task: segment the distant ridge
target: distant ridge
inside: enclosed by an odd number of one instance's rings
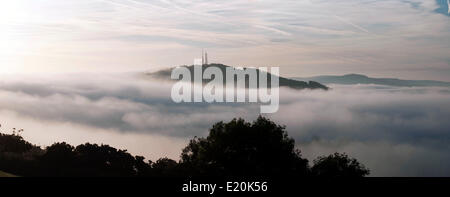
[[[450,82],[437,81],[431,80],[405,80],[393,78],[372,78],[365,75],[357,74],[349,74],[341,76],[318,76],[306,78],[302,78],[298,77],[292,79],[299,80],[313,80],[325,84],[344,84],[348,85],[357,84],[368,84],[385,85],[389,86],[410,87],[433,87],[431,86],[440,87],[450,87]]]
[[[328,87],[317,82],[313,81],[308,81],[308,82],[285,78],[280,76],[279,79],[279,83],[280,87],[287,87],[295,89],[319,89],[328,90]],[[171,69],[166,69],[151,73],[146,73],[147,76],[166,80],[171,80],[171,73],[174,68],[169,68]],[[219,68],[222,72],[224,76],[223,75],[224,82],[225,84],[226,74],[225,75],[226,68],[231,67],[226,65],[220,64],[209,64],[207,65],[203,65],[202,68],[204,70],[209,67],[215,67]],[[183,66],[189,69],[193,74],[194,67],[195,66]],[[258,75],[263,72],[257,69],[256,70]],[[203,83],[207,83],[212,80],[203,80]],[[247,69],[256,69],[254,68],[244,68],[244,70]],[[246,84],[248,84],[248,79],[246,79]],[[274,75],[269,75],[268,80],[269,78]],[[193,79],[193,75],[191,78]]]

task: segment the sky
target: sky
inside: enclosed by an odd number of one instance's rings
[[[1,0],[0,8],[0,133],[11,133],[14,127],[24,129],[23,138],[42,147],[63,141],[76,145],[88,142],[110,145],[153,160],[164,157],[178,160],[182,149],[195,136],[207,136],[208,130],[214,123],[240,117],[250,121],[255,120],[259,114],[259,104],[237,103],[174,103],[170,96],[172,84],[140,77],[135,73],[194,63],[194,58],[201,58],[201,50],[206,48],[210,62],[223,63],[232,66],[279,66],[281,76],[300,77],[357,73],[377,77],[392,77],[408,79],[428,79],[450,81],[450,0],[253,0],[230,0],[226,1],[206,0],[183,1],[165,0]],[[374,85],[330,85],[330,91],[280,89],[280,108],[277,113],[264,115],[279,124],[285,125],[289,136],[293,137],[303,156],[311,161],[319,156],[343,151],[356,158],[372,170],[372,176],[450,176],[450,122],[450,92],[448,88],[428,87],[394,87]]]
[[[92,72],[96,73],[156,70],[161,68],[188,64],[192,64],[194,59],[201,57],[201,49],[207,49],[210,61],[235,66],[279,66],[281,75],[292,77],[300,77],[317,75],[358,73],[376,77],[394,77],[410,79],[432,79],[450,81],[450,12],[448,0],[288,0],[284,1],[266,0],[236,0],[222,1],[200,0],[190,1],[168,0],[83,0],[71,1],[49,0],[2,0],[0,8],[0,73],[26,74],[45,73],[67,73]]]

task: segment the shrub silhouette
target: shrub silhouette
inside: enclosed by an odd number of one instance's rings
[[[75,148],[65,143],[57,143],[46,148],[45,154],[39,158],[44,167],[46,175],[55,176],[135,176],[138,174],[138,170],[145,170],[147,164],[143,161],[143,157],[139,157],[139,161],[125,150],[118,150],[108,145],[104,145],[90,144],[88,143],[80,145]]]
[[[350,158],[345,154],[335,153],[325,157],[320,157],[314,160],[314,165],[312,168],[312,175],[319,177],[326,177],[330,178],[339,177],[363,177],[370,174],[370,170],[366,168],[355,159],[354,158]]]
[[[271,176],[291,175],[302,176],[306,176],[308,172],[308,161],[302,158],[299,150],[295,149],[295,141],[286,134],[285,127],[280,126],[269,120],[260,116],[257,120],[252,123],[245,122],[243,119],[234,119],[228,123],[219,122],[214,125],[210,131],[209,136],[205,138],[194,138],[183,151],[181,157],[181,162],[183,166],[189,168],[191,172],[206,175],[211,175],[256,176],[260,175]]]

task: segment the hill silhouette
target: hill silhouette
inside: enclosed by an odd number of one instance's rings
[[[343,84],[347,85],[360,84],[371,84],[391,86],[408,87],[415,87],[413,86],[422,87],[432,86],[441,87],[450,87],[450,82],[437,81],[429,80],[406,80],[391,78],[372,78],[365,75],[357,74],[348,74],[341,76],[318,76],[306,78],[302,78],[298,77],[292,79],[301,80],[312,80],[317,81],[321,83],[328,84]]]
[[[319,89],[328,90],[328,87],[317,82],[313,81],[307,81],[309,82],[295,80],[286,78],[279,76],[279,87],[287,87],[295,89]],[[167,80],[171,80],[171,73],[174,68],[169,68],[171,69],[166,69],[151,73],[146,73],[147,76],[159,79]],[[213,67],[219,68],[223,74],[224,86],[226,83],[226,69],[231,67],[226,65],[220,64],[209,64],[207,65],[203,65],[202,68],[203,72],[206,68]],[[241,70],[233,68],[238,72],[243,72],[247,69],[255,69],[258,77],[261,74],[268,74],[255,68],[242,68],[245,70]],[[194,66],[183,66],[187,68],[191,71],[191,78],[193,82]],[[214,79],[203,79],[203,83],[208,83]],[[273,75],[269,73],[268,78],[269,83]],[[248,78],[246,78],[246,86],[248,89]],[[235,78],[235,83],[237,80]],[[259,88],[259,83],[258,86]]]

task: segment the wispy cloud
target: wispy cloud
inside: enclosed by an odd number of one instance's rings
[[[1,35],[2,43],[8,43],[0,51],[0,61],[5,65],[11,65],[2,72],[14,70],[21,72],[80,71],[97,71],[113,68],[112,70],[146,69],[152,66],[171,66],[190,63],[201,48],[209,48],[213,61],[237,65],[278,65],[282,67],[281,71],[294,75],[343,74],[339,72],[360,72],[400,77],[413,76],[417,78],[434,78],[447,81],[450,71],[447,59],[450,46],[448,39],[450,32],[449,18],[434,11],[444,5],[448,11],[448,1],[443,0],[444,4],[426,0],[387,0],[383,1],[361,0],[327,1],[308,0],[292,1],[206,1],[202,0],[191,2],[172,0],[101,0],[91,1],[85,0],[66,2],[51,0],[43,2],[26,2],[22,0],[2,2]],[[276,54],[277,50],[284,50],[285,54]],[[426,71],[418,71],[417,68],[426,68]],[[335,54],[330,57],[323,54]],[[33,41],[31,45],[24,44]]]
[[[340,21],[350,25],[361,31],[366,33],[370,33],[369,30],[366,29],[360,26],[338,16],[334,15],[334,17]]]

